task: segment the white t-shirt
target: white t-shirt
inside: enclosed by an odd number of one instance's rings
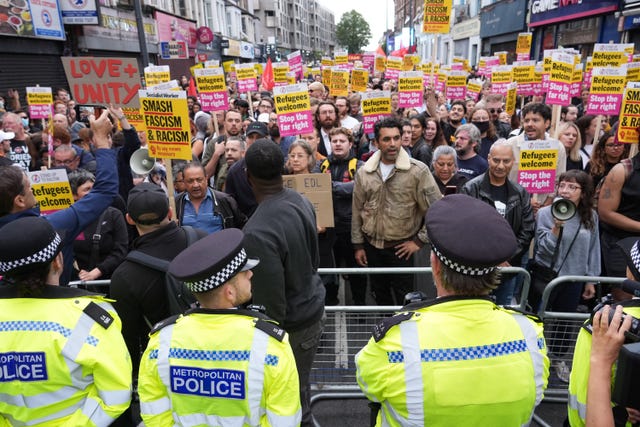
[[[380,161],[379,166],[383,181],[386,181],[395,167],[395,165],[393,164],[388,165],[381,162]]]

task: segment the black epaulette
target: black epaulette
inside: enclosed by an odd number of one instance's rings
[[[94,302],[90,302],[84,309],[83,312],[91,318],[97,323],[105,329],[109,328],[113,322],[114,319],[112,315],[110,314],[104,309]]]
[[[373,337],[376,342],[380,341],[392,327],[410,319],[414,314],[414,312],[403,312],[387,318],[381,320],[378,324],[374,325],[372,332]]]
[[[176,323],[177,319],[182,316],[182,314],[178,314],[178,315],[171,316],[159,322],[154,325],[149,334],[153,334],[157,332],[163,328],[169,325]]]
[[[538,323],[544,323],[536,313],[526,311],[519,308],[515,306],[500,306],[503,310],[508,311],[515,312],[523,315]]]
[[[284,329],[277,324],[260,318],[255,321],[255,327],[270,336],[281,342],[282,342],[284,338],[286,333]]]

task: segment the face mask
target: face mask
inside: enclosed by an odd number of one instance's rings
[[[480,133],[484,133],[484,132],[488,131],[490,123],[489,121],[480,122],[474,121],[471,123],[476,126],[479,129]]]
[[[28,127],[29,123],[29,119],[27,118],[21,118],[21,120],[23,127]]]

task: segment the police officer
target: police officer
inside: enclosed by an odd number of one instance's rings
[[[378,324],[370,341],[356,356],[358,383],[370,401],[380,404],[382,411],[377,415],[376,425],[403,426],[407,425],[452,426],[468,425],[481,426],[516,426],[528,425],[546,387],[549,363],[544,342],[542,325],[529,316],[495,305],[488,295],[499,283],[496,267],[511,257],[517,249],[516,239],[507,221],[491,206],[465,195],[450,195],[434,203],[426,214],[426,226],[432,247],[431,262],[437,293],[436,300],[414,302],[403,308],[400,313]]]
[[[0,289],[0,397],[0,425],[37,425],[108,426],[129,406],[131,395],[131,361],[120,331],[120,320],[111,305],[102,297],[83,290],[58,286],[63,267],[61,237],[43,217],[29,216],[14,220],[5,226],[0,234],[0,275],[4,275]]]
[[[147,426],[184,425],[299,426],[301,417],[298,379],[295,361],[286,332],[259,311],[239,308],[251,299],[251,270],[259,261],[248,258],[242,245],[243,233],[237,229],[227,229],[210,235],[188,247],[171,262],[169,272],[184,282],[195,295],[202,307],[162,321],[152,330],[150,340],[141,362],[139,377],[139,390],[142,418]]]
[[[586,426],[587,402],[587,394],[591,360],[592,337],[591,332],[591,322],[590,319],[578,334],[573,359],[569,384],[568,417],[569,422],[572,427],[582,427]],[[640,281],[640,241],[635,237],[629,237],[618,241],[618,245],[626,256],[626,278],[631,281]],[[628,421],[631,425],[640,421],[640,411],[633,409],[612,405],[613,416],[615,420],[615,425],[624,425]],[[640,299],[636,298],[632,299],[630,294],[629,299],[612,304],[611,311],[621,304],[623,312],[636,318],[640,318]],[[621,291],[618,295],[626,295]]]

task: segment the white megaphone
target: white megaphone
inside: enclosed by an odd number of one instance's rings
[[[138,148],[132,155],[130,159],[130,167],[133,172],[139,175],[143,175],[147,174],[152,171],[156,163],[156,159],[150,156],[148,149],[144,148]]]
[[[554,218],[560,221],[566,221],[572,218],[575,214],[577,209],[575,204],[571,200],[560,197],[556,197],[551,207],[551,213]]]

